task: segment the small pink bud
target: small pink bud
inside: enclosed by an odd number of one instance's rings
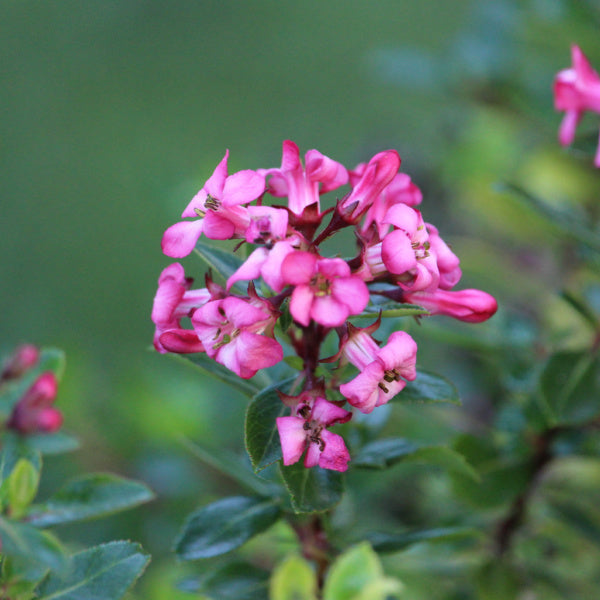
[[[482,322],[492,317],[497,310],[497,302],[494,297],[484,291],[473,289],[468,289],[457,291],[448,291],[439,289],[432,293],[420,291],[411,293],[405,292],[404,299],[408,302],[416,304],[425,308],[433,315],[437,314],[449,316],[465,322],[476,323]]]
[[[19,378],[28,370],[34,366],[39,361],[39,351],[36,346],[29,344],[18,347],[6,363],[0,375],[0,381]]]

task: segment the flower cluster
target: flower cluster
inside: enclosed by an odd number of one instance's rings
[[[559,130],[559,141],[564,146],[571,144],[574,139],[577,125],[587,110],[600,114],[600,76],[591,66],[587,58],[577,45],[572,45],[572,67],[562,70],[556,75],[554,83],[554,91],[555,109],[566,112]],[[600,143],[595,156],[594,165],[600,169]]]
[[[56,398],[58,383],[56,377],[52,371],[45,371],[38,376],[12,407],[12,411],[4,425],[8,429],[15,431],[21,434],[44,433],[56,432],[62,426],[63,418],[61,412],[53,406]],[[8,360],[0,373],[0,385],[20,380],[29,370],[36,366],[39,360],[39,351],[35,346],[27,344],[18,348]]]
[[[408,175],[399,172],[400,158],[394,149],[381,152],[352,171],[316,150],[308,150],[302,162],[297,144],[285,140],[280,168],[239,171],[229,176],[227,167],[228,153],[182,213],[183,220],[168,228],[161,241],[164,254],[179,259],[191,253],[201,235],[213,240],[236,239],[249,247],[247,258],[221,287],[206,275],[206,287],[194,290],[180,263],[171,264],[161,274],[152,312],[155,327],[154,346],[159,352],[204,353],[242,378],[252,378],[258,371],[275,365],[283,359],[285,346],[302,359],[299,395],[279,394],[292,414],[277,419],[284,465],[294,464],[305,454],[304,465],[345,471],[350,457],[342,437],[329,431],[330,426],[348,421],[353,413],[343,407],[346,403],[365,414],[388,402],[416,377],[416,343],[407,333],[396,330],[382,347],[372,335],[380,325],[380,319],[367,328],[356,328],[347,319],[362,313],[376,297],[387,302],[418,304],[432,314],[446,315],[468,322],[481,322],[492,316],[498,307],[494,298],[481,290],[452,290],[462,276],[458,258],[441,238],[437,229],[424,221],[420,211],[421,192]],[[333,375],[329,381],[317,376],[324,341],[333,330],[338,334],[339,351],[327,361],[356,367],[358,374],[341,385]],[[356,255],[349,260],[322,255],[322,242],[345,228],[352,227],[357,241]],[[321,195],[348,186],[333,208],[322,209]],[[245,296],[232,291],[242,282],[248,282]]]

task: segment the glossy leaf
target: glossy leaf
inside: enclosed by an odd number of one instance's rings
[[[198,241],[196,244],[195,251],[211,269],[220,275],[226,280],[243,264],[243,260],[230,251]],[[238,287],[240,291],[245,292],[240,282],[238,282],[232,287]]]
[[[74,555],[72,559],[72,566],[66,573],[62,574],[51,572],[38,588],[36,598],[40,600],[119,600],[142,573],[149,561],[149,556],[143,552],[139,545],[124,541],[118,541],[97,546]]]
[[[239,547],[256,535],[266,530],[280,518],[280,508],[273,500],[256,497],[245,497],[239,496],[226,498],[213,503],[196,511],[189,516],[182,530],[175,543],[175,551],[179,557],[185,560],[192,560],[217,556],[226,553]]]
[[[461,454],[450,448],[443,446],[421,446],[401,438],[387,438],[372,442],[363,447],[353,461],[354,466],[375,469],[384,469],[400,462],[415,462],[429,464],[442,467],[450,471],[458,473],[479,482],[479,475]]]
[[[398,580],[385,577],[379,558],[368,543],[364,542],[348,550],[336,559],[330,569],[325,583],[323,596],[324,600],[387,600],[388,596],[397,597],[403,588]]]
[[[392,399],[393,401],[404,402],[441,403],[461,404],[460,398],[454,385],[444,377],[427,371],[419,370],[417,373],[417,377],[413,382],[408,382],[404,389]]]
[[[69,482],[54,495],[45,504],[32,506],[28,518],[31,523],[39,527],[45,527],[103,516],[139,505],[152,499],[154,495],[149,488],[143,484],[135,481],[125,479],[111,474],[92,474],[79,477]]]
[[[442,528],[410,531],[398,534],[382,533],[374,533],[368,534],[367,538],[374,550],[380,553],[388,553],[401,551],[415,544],[426,542],[443,542],[471,537],[476,537],[482,534],[476,529],[465,527],[447,527]]]
[[[59,572],[65,570],[68,564],[68,560],[61,545],[57,539],[48,532],[42,531],[28,524],[8,520],[0,516],[0,538],[2,542],[2,553],[12,557],[23,559],[34,564],[43,566]]]
[[[184,591],[190,592],[212,600],[265,600],[268,592],[268,580],[269,574],[265,571],[247,563],[241,562],[233,562],[219,568],[208,570],[202,577],[195,579],[189,579],[181,583],[178,587]]]
[[[301,460],[294,464],[289,466],[280,465],[280,470],[285,484],[290,494],[292,508],[296,513],[325,511],[330,509],[340,501],[344,490],[344,481],[342,473],[335,471],[318,467],[306,468]]]
[[[268,387],[254,397],[248,406],[246,413],[245,426],[245,438],[246,448],[255,472],[259,472],[282,457],[281,443],[276,423],[276,418],[289,414],[289,408],[285,406],[278,395],[277,391],[288,392],[291,384],[297,379],[293,377]]]
[[[316,600],[317,581],[315,573],[310,564],[300,556],[294,555],[288,557],[276,567],[271,577],[270,584],[270,600]]]

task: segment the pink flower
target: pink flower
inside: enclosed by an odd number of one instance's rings
[[[439,274],[439,287],[443,289],[450,289],[456,285],[462,276],[459,259],[439,235],[437,228],[427,222],[426,227],[429,237],[429,250],[435,257],[437,267]]]
[[[40,375],[15,405],[5,427],[23,434],[37,433],[39,432],[50,433],[58,430],[63,422],[62,414],[53,405],[56,397],[58,383],[53,372],[45,372]]]
[[[158,281],[158,289],[154,299],[151,318],[155,325],[154,345],[157,351],[163,353],[167,352],[186,353],[202,352],[204,348],[194,331],[181,328],[181,319],[190,316],[195,308],[201,306],[210,300],[211,294],[206,288],[193,290],[189,290],[192,280],[185,277],[183,266],[178,263],[173,263],[163,270]]]
[[[263,194],[265,185],[264,176],[252,170],[242,170],[228,177],[227,170],[228,150],[211,176],[182,213],[182,217],[202,217],[193,221],[182,221],[170,227],[165,233],[162,240],[162,250],[168,256],[179,258],[186,256],[192,251],[198,239],[202,233],[211,239],[223,240],[243,236],[250,222],[247,210],[243,205],[257,199]]]
[[[338,210],[344,217],[346,221],[354,223],[370,208],[384,190],[392,181],[398,172],[401,160],[398,154],[394,149],[377,153],[369,162],[351,191],[338,205]]]
[[[278,417],[276,421],[281,441],[284,465],[296,464],[306,449],[304,464],[307,468],[318,465],[322,468],[340,471],[346,471],[350,456],[342,437],[327,430],[333,424],[347,422],[353,414],[321,397],[317,397],[312,406],[305,404],[297,407],[296,416]]]
[[[360,314],[369,302],[369,291],[362,279],[351,274],[349,265],[340,258],[322,259],[309,252],[295,251],[284,258],[281,271],[284,282],[295,286],[290,301],[290,311],[295,321],[307,327],[311,319],[327,327],[335,327],[344,323],[349,315]]]
[[[349,403],[364,413],[370,413],[375,407],[387,403],[406,386],[406,380],[411,381],[416,378],[416,358],[417,346],[411,336],[404,332],[400,331],[391,334],[387,343],[383,348],[379,349],[374,341],[370,341],[362,331],[358,329],[354,336],[360,336],[360,340],[350,338],[347,343],[356,347],[346,351],[346,356],[362,371],[354,379],[340,386],[340,391],[347,399]]]
[[[462,321],[473,323],[482,322],[492,317],[497,310],[497,301],[489,294],[483,291],[474,289],[466,289],[458,291],[448,291],[439,289],[433,292],[420,291],[416,292],[404,292],[404,298],[406,302],[417,304],[425,308],[433,315],[437,314],[449,316]]]
[[[566,112],[559,130],[559,140],[562,145],[569,145],[574,141],[576,127],[586,110],[600,113],[600,78],[598,74],[591,66],[587,58],[578,46],[573,45],[571,49],[572,57],[572,67],[561,71],[555,76],[554,89],[555,109]],[[600,168],[600,144],[594,160],[595,166]]]
[[[245,379],[253,377],[258,370],[272,366],[283,360],[283,349],[276,340],[261,334],[266,331],[272,330],[275,320],[272,314],[265,309],[240,298],[230,296],[224,299],[212,301],[195,310],[191,320],[198,337],[203,344],[207,355]]]
[[[313,149],[308,151],[305,156],[305,167],[303,168],[300,158],[299,147],[293,142],[287,139],[283,144],[283,151],[281,168],[261,169],[259,173],[270,177],[268,191],[272,195],[278,197],[288,196],[288,209],[296,215],[301,215],[305,208],[316,203],[319,211],[319,195],[331,191],[347,183],[349,174],[344,166]]]
[[[23,374],[37,363],[39,359],[39,349],[35,346],[28,343],[17,348],[5,364],[0,374],[0,382],[3,381],[20,378]]]

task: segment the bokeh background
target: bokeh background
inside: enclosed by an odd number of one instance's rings
[[[493,184],[510,181],[558,203],[581,202],[599,192],[583,143],[567,153],[555,142],[560,116],[553,111],[551,87],[555,72],[570,65],[570,44],[578,43],[596,66],[600,65],[599,9],[595,1],[537,0],[382,0],[376,3],[354,0],[157,1],[128,0],[36,2],[6,0],[0,3],[1,140],[2,184],[0,198],[0,349],[4,354],[21,341],[64,348],[68,366],[58,397],[66,419],[65,428],[83,440],[79,453],[47,461],[44,486],[54,490],[68,475],[86,470],[108,470],[147,481],[159,496],[153,504],[118,518],[59,532],[74,544],[123,537],[139,540],[156,558],[136,593],[142,598],[177,598],[170,585],[178,569],[168,551],[184,515],[197,505],[235,490],[234,485],[196,460],[182,441],[182,436],[242,453],[243,400],[173,359],[150,351],[153,327],[149,317],[158,274],[170,262],[160,251],[161,232],[174,222],[229,147],[231,170],[279,166],[282,140],[293,139],[304,152],[313,147],[351,167],[385,148],[399,149],[405,170],[424,191],[423,213],[452,244],[464,267],[463,287],[480,287],[497,295],[502,306],[496,321],[473,331],[470,326],[428,322],[416,331],[420,344],[419,363],[454,379],[464,399],[467,412],[429,416],[439,427],[423,426],[423,409],[406,409],[402,422],[409,435],[437,439],[485,412],[494,371],[483,369],[477,353],[458,355],[448,344],[449,335],[492,336],[510,325],[517,339],[538,334],[519,326],[521,316],[540,326],[553,322],[552,335],[566,345],[577,342],[577,323],[545,300],[566,269],[552,258],[556,243],[551,229]],[[385,496],[397,514],[412,519],[405,502]],[[193,261],[185,266],[201,281],[203,269]],[[596,123],[591,117],[582,124],[583,131],[594,135]]]

